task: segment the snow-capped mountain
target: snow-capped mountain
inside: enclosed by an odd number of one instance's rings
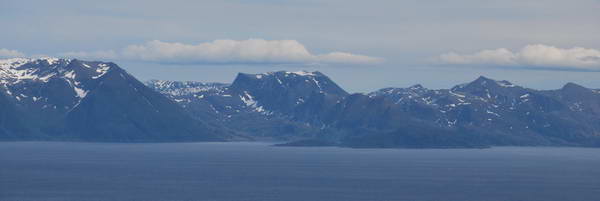
[[[232,84],[214,83],[188,82],[164,81],[152,80],[146,83],[150,87],[173,99],[181,104],[186,108],[192,107],[191,105],[201,103],[207,105],[213,113],[227,116],[244,111],[248,112],[253,111],[268,116],[279,114],[287,115],[306,106],[315,102],[320,103],[326,99],[338,99],[347,95],[345,91],[338,86],[326,76],[319,72],[290,72],[281,71],[261,74],[248,74],[240,73]]]
[[[516,145],[574,145],[597,146],[600,138],[600,113],[598,109],[600,97],[597,91],[570,84],[559,90],[541,91],[521,87],[506,81],[498,81],[481,76],[472,82],[456,86],[450,89],[433,90],[417,85],[406,88],[386,88],[367,94],[349,94],[320,72],[288,72],[282,71],[259,74],[238,74],[233,84],[151,81],[149,86],[170,97],[199,118],[210,116],[234,128],[243,130],[251,135],[276,136],[283,129],[266,130],[283,124],[290,128],[287,132],[293,135],[299,130],[306,131],[301,136],[306,137],[308,133],[349,146],[459,146]]]
[[[320,130],[309,124],[323,125],[322,120],[314,112],[320,108],[333,104],[347,93],[326,76],[319,72],[292,72],[280,71],[260,74],[248,74],[240,73],[232,84],[191,82],[162,81],[154,80],[145,83],[150,87],[160,92],[178,103],[198,119],[213,119],[220,123],[257,136],[283,136],[298,135],[303,136],[308,133],[314,133]]]
[[[288,116],[294,120],[297,120],[320,126],[324,123],[319,114],[336,103],[336,102],[349,94],[330,79],[330,78],[319,72],[308,72],[304,71],[296,72],[279,71],[260,74],[247,74],[239,73],[231,86],[231,90],[239,94],[245,100],[247,104],[254,104],[263,110],[282,114]]]
[[[0,60],[0,85],[5,93],[9,96],[13,97],[19,104],[29,105],[37,107],[41,110],[61,110],[63,111],[71,109],[83,99],[91,89],[96,87],[100,80],[111,68],[115,64],[98,62],[83,62],[78,60],[49,58],[33,59],[14,58],[16,59]]]
[[[31,59],[15,58],[17,59],[0,60],[0,90],[14,108],[28,117],[24,117],[27,127],[33,130],[31,135],[40,138],[77,140],[142,141],[189,139],[218,139],[208,127],[190,117],[177,105],[162,95],[148,88],[114,63],[51,58]],[[178,125],[181,127],[173,127],[169,125]]]
[[[569,83],[557,90],[533,90],[507,82],[480,77],[471,82],[446,89],[428,89],[420,85],[403,88],[386,88],[366,94],[349,94],[321,72],[292,72],[282,71],[257,74],[240,73],[231,84],[151,80],[144,85],[114,63],[68,59],[43,58],[39,59],[14,59],[0,60],[0,140],[41,140],[132,141],[174,141],[223,140],[237,135],[244,138],[307,139],[312,143],[360,147],[474,147],[496,145],[549,145],[600,146],[600,91]]]
[[[449,90],[431,90],[418,86],[407,88],[387,88],[369,94],[369,98],[375,100],[382,97],[394,103],[385,112],[375,116],[394,113],[394,117],[406,115],[420,124],[426,125],[433,123],[436,127],[448,130],[459,130],[463,133],[473,133],[467,138],[476,138],[494,145],[574,145],[598,146],[600,134],[600,111],[598,107],[600,103],[600,97],[591,90],[571,83],[558,90],[550,90],[542,91],[524,88],[513,84],[507,81],[498,81],[481,77],[472,82],[456,86]],[[400,125],[397,120],[385,121],[393,117],[380,120],[387,123],[377,122],[378,126],[384,124],[387,129],[401,128],[405,125]],[[374,110],[381,106],[379,104],[364,110]],[[371,128],[374,126],[363,122],[363,126]]]

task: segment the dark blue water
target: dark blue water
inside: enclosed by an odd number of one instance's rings
[[[367,149],[274,147],[264,143],[188,143],[132,144],[39,142],[2,142],[0,146],[0,200],[26,201],[31,200],[129,200],[159,201],[167,200],[254,201],[319,201],[323,200],[348,201],[392,201],[396,200],[421,201],[600,201],[600,149],[507,147],[487,149]]]

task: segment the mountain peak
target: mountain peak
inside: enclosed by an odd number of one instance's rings
[[[484,88],[488,88],[492,86],[499,86],[498,82],[495,80],[488,78],[484,76],[479,76],[477,79],[471,82],[466,83],[462,84],[456,86],[451,89],[453,91],[460,91],[478,89]]]
[[[591,90],[587,88],[577,84],[570,82],[563,86],[561,90],[566,91],[588,91]]]
[[[491,79],[484,76],[479,76],[477,79],[470,83],[475,84],[485,86],[485,85],[493,83],[496,83],[496,80]]]
[[[50,57],[30,58],[24,58],[16,57],[18,58],[2,59],[0,61],[0,68],[7,69],[11,68],[14,69],[29,63],[41,64],[39,63],[43,62],[48,65],[53,65],[58,63],[59,62],[69,63],[72,59],[62,59]]]
[[[451,91],[457,91],[467,93],[487,99],[494,97],[500,96],[505,97],[517,97],[523,94],[527,89],[515,85],[508,81],[504,80],[499,81],[482,76],[473,81],[469,83],[458,85],[452,88]]]
[[[483,76],[479,76],[476,80],[472,81],[472,82],[457,86],[457,87],[454,88],[460,88],[471,87],[469,88],[475,87],[480,88],[478,87],[483,87],[487,88],[492,87],[501,87],[508,88],[517,87],[517,86],[510,82],[505,80],[501,80],[499,81]]]
[[[569,82],[567,83],[562,87],[565,88],[573,87],[586,88],[582,86],[572,82]]]
[[[83,61],[74,59],[63,59],[47,57],[33,59],[29,58],[15,58],[0,61],[0,84],[2,84],[5,92],[20,102],[27,101],[34,102],[39,105],[43,105],[42,102],[54,103],[45,107],[61,106],[60,108],[66,108],[70,109],[87,95],[100,82],[100,78],[105,76],[108,72],[119,68],[116,64],[112,63]],[[45,90],[53,90],[52,93]]]
[[[300,89],[307,92],[312,91],[319,93],[328,93],[345,95],[348,94],[325,75],[317,71],[312,72],[304,71],[288,72],[290,71],[274,71],[276,72],[271,72],[256,74],[239,73],[231,86],[234,89],[252,91],[252,88],[269,88],[273,89],[280,88],[290,89],[293,88]]]
[[[314,77],[325,76],[325,75],[318,71],[314,71],[312,72],[303,70],[301,71],[277,71],[262,73],[255,74],[247,73],[238,73],[237,77],[245,77],[252,78],[261,79],[265,77],[272,76],[282,77],[295,76],[310,77]]]
[[[60,61],[65,61],[69,62],[75,59],[63,59],[52,57],[42,57],[35,60],[38,61],[45,61],[48,65],[52,65]]]
[[[414,90],[418,90],[425,89],[425,87],[424,87],[420,84],[416,84],[411,86],[410,85],[409,89]]]

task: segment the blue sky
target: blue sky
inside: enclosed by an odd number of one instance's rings
[[[575,82],[591,88],[600,88],[600,0],[552,1],[529,0],[511,1],[462,0],[452,1],[376,1],[328,0],[280,1],[266,0],[180,1],[52,1],[2,0],[0,4],[0,57],[25,56],[32,57],[42,55],[113,61],[142,80],[153,79],[188,80],[219,82],[232,82],[237,72],[255,73],[278,70],[318,70],[328,75],[350,92],[365,92],[385,87],[404,87],[419,83],[431,88],[448,88],[456,84],[470,81],[481,75],[507,80],[533,88],[543,89],[558,88],[567,82]]]

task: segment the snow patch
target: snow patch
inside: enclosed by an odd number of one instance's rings
[[[46,82],[51,78],[57,75],[56,69],[58,69],[60,73],[61,67],[69,64],[72,61],[68,59],[46,58],[37,59],[19,58],[8,59],[0,60],[0,79],[2,83],[10,83],[12,84],[19,83],[25,80],[30,80]],[[24,67],[24,65],[30,63],[36,65],[32,67]],[[49,65],[38,65],[43,62]]]
[[[251,107],[256,107],[257,105],[257,103],[251,95],[246,91],[244,91],[244,95],[239,97],[241,98],[240,99],[244,102],[246,106]]]
[[[88,91],[82,89],[75,86],[73,88],[75,92],[77,97],[81,99],[82,99],[87,95]]]
[[[530,97],[530,95],[528,92],[527,94],[521,95],[520,98],[523,99]]]
[[[96,73],[99,73],[91,78],[93,79],[97,79],[103,76],[109,71],[110,68],[111,67],[103,63],[99,64],[98,63],[98,68],[96,68]]]
[[[64,75],[65,78],[74,79],[75,79],[75,75],[76,76],[74,71],[70,71]]]
[[[57,75],[55,74],[57,73],[51,73],[49,74],[48,74],[44,76],[39,78],[39,80],[40,80],[45,83],[49,81],[50,79],[51,78]]]
[[[46,58],[41,58],[41,60],[45,60],[48,64],[48,65],[52,65],[56,64],[59,60],[58,58],[44,57]]]
[[[452,91],[449,91],[450,94],[461,98],[465,98],[467,96],[460,94],[456,93]]]
[[[319,81],[314,78],[316,77],[312,77],[313,82],[316,84],[319,89],[322,94],[323,92],[323,90],[321,86]]]
[[[232,96],[227,94],[226,95],[222,95],[225,91],[227,85],[223,84],[215,83],[206,83],[190,81],[181,82],[177,81],[151,80],[153,81],[146,82],[147,85],[155,89],[161,93],[170,96],[187,96],[189,95],[198,96],[202,93],[208,92],[208,93],[217,95],[226,96]]]
[[[582,104],[581,102],[576,102],[574,103],[570,105],[569,104],[569,109],[572,111],[580,112],[583,111]]]
[[[313,72],[303,71],[297,71],[295,72],[286,72],[286,74],[294,74],[302,76],[313,76],[317,75]]]
[[[495,116],[500,117],[500,115],[496,113],[489,110],[486,110],[487,115],[488,114],[491,114]]]
[[[496,82],[499,86],[508,88],[515,87],[517,86],[507,81],[498,81]]]

